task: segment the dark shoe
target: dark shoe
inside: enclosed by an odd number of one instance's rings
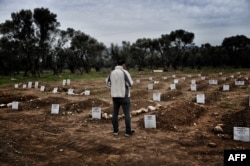
[[[133,130],[132,129],[130,133],[125,133],[125,136],[128,137],[133,135],[135,131]]]

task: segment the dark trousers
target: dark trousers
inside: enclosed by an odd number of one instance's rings
[[[125,115],[125,121],[126,131],[124,131],[128,134],[132,133],[131,132],[131,125],[130,108],[130,98],[113,98],[113,114],[112,118],[113,132],[115,132],[115,133],[119,131],[119,123],[118,118],[120,106],[122,107],[124,115]]]

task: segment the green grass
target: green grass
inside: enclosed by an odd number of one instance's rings
[[[78,80],[91,80],[95,79],[104,78],[103,79],[107,77],[110,71],[110,69],[102,69],[104,70],[100,72],[96,72],[93,70],[87,74],[85,73],[81,75],[80,73],[72,74],[67,70],[66,70],[61,73],[57,75],[52,75],[54,74],[50,71],[44,71],[44,73],[39,77],[23,77],[23,73],[18,74],[20,75],[4,76],[0,76],[0,86],[2,85],[20,83],[26,83],[30,81],[34,82],[35,81],[50,82],[54,82],[61,81],[64,79],[69,79],[73,81]],[[205,69],[205,67],[200,70],[193,69],[189,68],[184,68],[184,70],[183,71],[177,70],[169,70],[168,72],[158,73],[154,73],[154,75],[163,75],[173,73],[183,73],[187,74],[204,73],[214,73],[218,72],[229,73],[244,72],[248,71],[249,73],[250,69],[241,69],[243,68],[236,69],[228,67],[226,69],[207,67]],[[144,69],[143,71],[139,71],[131,68],[129,71],[130,72],[132,76],[141,75],[149,75],[153,73],[153,70],[149,69]]]
[[[108,77],[106,76],[109,75],[103,72],[99,72],[91,71],[90,73],[86,74],[87,73],[82,74],[82,75],[78,73],[76,74],[72,74],[68,71],[64,71],[64,72],[57,75],[53,75],[53,73],[49,71],[45,71],[40,77],[23,77],[23,73],[18,74],[20,75],[4,76],[0,76],[0,86],[2,85],[20,83],[26,83],[30,81],[34,82],[35,81],[50,82],[54,82],[61,81],[64,79],[69,79],[73,81],[76,80],[90,80],[95,79]]]

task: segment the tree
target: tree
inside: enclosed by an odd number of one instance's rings
[[[170,65],[170,57],[171,59],[170,54],[171,56],[170,51],[170,45],[171,43],[170,38],[168,34],[163,35],[161,35],[161,38],[157,39],[155,39],[154,43],[153,41],[155,49],[159,52],[160,56],[161,63],[164,71],[168,71],[168,69]]]
[[[229,56],[230,60],[230,65],[232,65],[237,68],[238,67],[242,66],[245,67],[245,63],[248,58],[249,60],[249,55],[245,54],[245,52],[249,49],[250,45],[250,39],[243,35],[235,35],[237,36],[232,36],[224,39],[222,43],[222,48],[224,48]]]
[[[23,67],[24,72],[24,76],[28,76],[28,72],[31,72],[32,76],[40,76],[40,62],[45,63],[46,58],[45,58],[49,51],[50,42],[48,42],[51,34],[59,24],[56,21],[56,14],[50,13],[48,9],[42,9],[36,8],[33,15],[32,10],[22,10],[16,13],[12,13],[11,16],[12,20],[8,20],[4,23],[0,25],[1,33],[9,42],[15,42],[15,47],[12,48],[16,50],[17,54],[16,55],[20,61],[19,62]]]
[[[105,46],[101,43],[100,43],[95,39],[90,36],[85,34],[85,33],[79,31],[75,31],[71,43],[71,49],[72,49],[74,53],[78,63],[75,65],[82,75],[84,70],[87,73],[89,73],[91,69],[91,67],[95,67],[97,69],[99,68],[96,66],[101,64],[99,62],[102,61],[100,56],[105,48]],[[98,63],[97,62],[98,59]]]
[[[183,51],[188,50],[192,45],[194,38],[194,33],[185,31],[186,30],[179,29],[181,30],[172,31],[170,34],[170,39],[172,43],[172,45],[176,48],[172,51],[175,51],[172,63],[174,69],[177,69],[178,65],[184,66],[183,65],[182,61],[183,57]],[[189,44],[189,48],[187,47]]]
[[[131,49],[131,53],[133,58],[135,62],[138,67],[138,71],[142,71],[143,69],[144,64],[145,66],[145,59],[147,58],[148,54],[148,48],[147,39],[143,38],[144,39],[139,39],[132,45]]]
[[[36,62],[38,66],[39,65],[39,61],[41,61],[43,67],[46,67],[47,63],[46,60],[49,53],[50,45],[51,47],[50,38],[54,32],[55,33],[56,33],[57,27],[60,25],[56,18],[58,16],[55,14],[50,12],[49,9],[41,8],[35,8],[34,11],[33,18],[34,16],[34,21],[38,29],[36,32],[36,34],[38,38],[38,44],[39,48],[37,52]]]

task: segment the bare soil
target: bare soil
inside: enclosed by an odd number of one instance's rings
[[[215,73],[207,74],[204,81],[197,74],[189,75],[181,73],[174,74],[179,81],[175,90],[170,90],[170,86],[173,82],[172,73],[153,73],[149,75],[131,75],[135,83],[131,90],[131,113],[142,108],[148,109],[148,105],[158,108],[147,112],[132,114],[132,126],[136,133],[130,137],[124,137],[125,127],[121,109],[120,132],[119,136],[113,136],[112,130],[111,119],[107,117],[99,119],[93,119],[91,113],[92,107],[101,107],[102,113],[108,115],[112,113],[112,103],[109,90],[105,85],[104,79],[85,81],[71,81],[70,85],[62,86],[62,82],[48,83],[39,82],[40,85],[45,85],[44,93],[34,87],[22,89],[22,82],[17,89],[12,85],[0,86],[0,166],[28,166],[32,165],[41,166],[74,166],[131,165],[161,165],[186,166],[200,165],[223,166],[224,150],[235,149],[250,149],[250,143],[233,140],[233,127],[250,127],[250,115],[249,102],[250,88],[249,84],[250,72],[243,73],[228,73],[221,75]],[[145,128],[144,115],[156,115],[156,129]],[[196,104],[196,96],[200,93],[205,93],[205,104]],[[51,114],[51,104],[60,104],[59,114]],[[190,91],[190,82],[195,78],[197,85],[197,91]],[[245,80],[245,86],[234,86],[234,79]],[[19,101],[18,110],[14,110],[6,104]],[[161,101],[153,101],[153,93],[161,92]],[[218,85],[209,85],[208,79],[218,79]],[[230,91],[221,91],[224,84],[230,85]],[[75,95],[67,95],[68,88],[74,88]],[[147,90],[149,82],[154,84],[154,90]],[[223,131],[213,130],[218,123]],[[58,87],[58,93],[52,93],[53,87]],[[80,94],[86,90],[90,90],[90,95]],[[152,76],[153,80],[149,80],[149,76]],[[226,80],[220,81],[223,76]],[[135,81],[140,79],[139,84]],[[231,79],[231,75],[236,76]]]

